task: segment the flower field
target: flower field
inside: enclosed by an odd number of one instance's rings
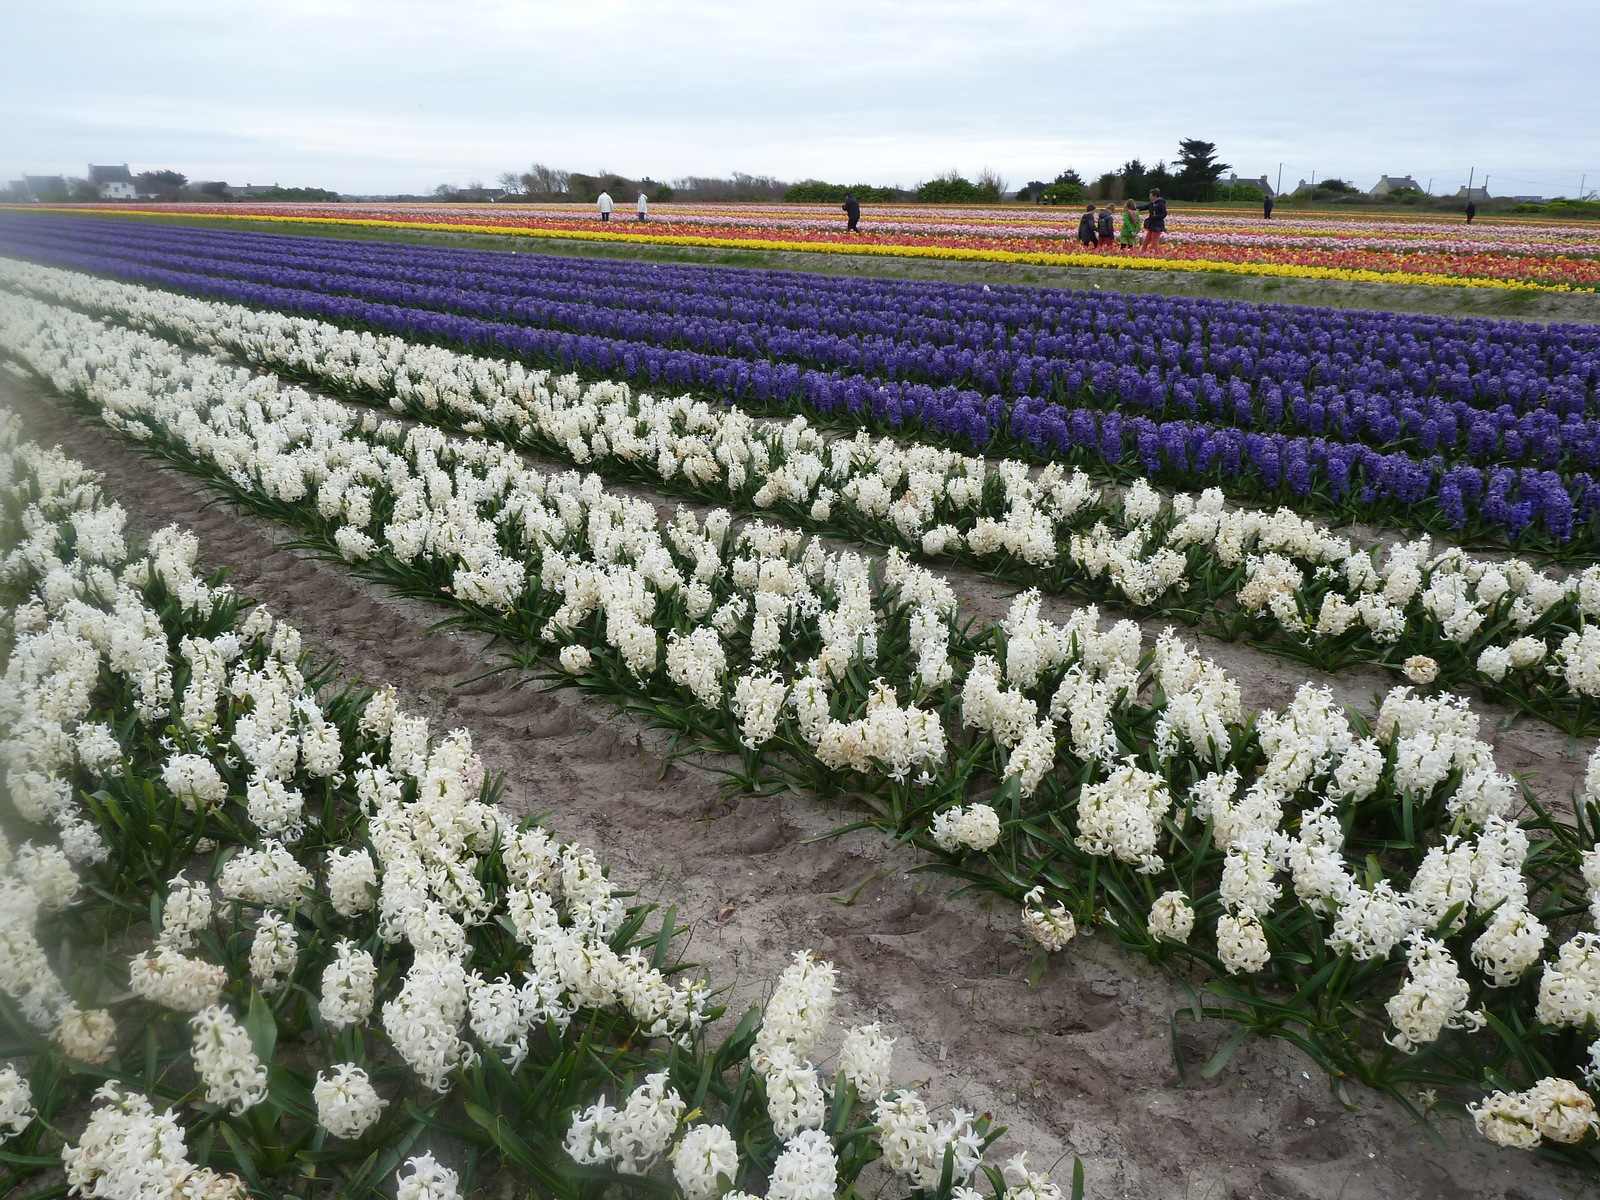
[[[1131,253],[1081,246],[1076,239],[1077,209],[962,206],[869,205],[858,235],[844,233],[841,214],[833,206],[668,204],[654,206],[647,224],[623,219],[603,225],[587,206],[571,204],[431,205],[247,205],[184,205],[185,214],[236,219],[489,232],[544,237],[1025,262],[1138,270],[1214,271],[1293,277],[1401,282],[1430,285],[1594,290],[1600,283],[1600,230],[1546,219],[1504,218],[1467,225],[1457,216],[1300,215],[1281,207],[1272,221],[1227,210],[1187,209],[1175,212],[1160,251]],[[64,211],[170,215],[165,207],[49,206]]]
[[[1599,426],[1586,407],[1600,381],[1600,334],[1588,329],[1055,291],[812,278],[778,273],[552,261],[492,253],[159,229],[31,218],[0,221],[0,251],[39,262],[335,322],[658,387],[690,388],[767,413],[799,412],[836,427],[922,432],[967,448],[1108,467],[1182,486],[1212,483],[1249,500],[1283,500],[1343,517],[1388,518],[1534,546],[1594,545],[1600,534],[1600,487],[1590,469],[1600,457]]]
[[[1498,762],[1478,713],[1515,709],[1581,738],[1600,732],[1600,485],[1592,478],[1600,340],[1582,328],[606,263],[29,216],[0,218],[0,357],[71,409],[352,573],[493,639],[510,665],[606,702],[723,772],[733,793],[839,799],[910,857],[1005,906],[1033,951],[1034,984],[1092,935],[1169,967],[1190,987],[1192,1015],[1230,1028],[1203,1071],[1220,1073],[1251,1032],[1287,1042],[1340,1088],[1362,1083],[1414,1113],[1464,1112],[1484,1138],[1600,1174],[1592,1087],[1600,1076],[1600,753],[1572,797],[1542,794]],[[481,1172],[573,1198],[609,1188],[705,1200],[749,1190],[777,1200],[851,1194],[859,1177],[909,1196],[1051,1200],[1063,1191],[1025,1160],[990,1164],[991,1117],[935,1114],[891,1077],[891,1041],[873,1024],[848,1029],[831,1071],[813,1064],[833,1017],[837,972],[801,947],[762,1010],[723,1018],[712,981],[685,964],[674,913],[626,903],[592,854],[503,809],[465,730],[436,737],[381,685],[341,689],[292,627],[194,571],[194,541],[175,529],[132,545],[121,508],[68,458],[21,442],[5,427],[7,663],[0,699],[9,797],[0,975],[14,1076],[0,1078],[7,1169],[94,1195],[457,1195]],[[1049,619],[1040,589],[1237,638],[1334,674],[1373,663],[1405,678],[1360,712],[1314,679],[1267,708],[1195,646],[1086,607]],[[1023,584],[1002,621],[970,618],[942,570],[962,568]],[[1571,570],[1433,540],[1442,534],[1587,561]],[[1329,526],[1352,516],[1403,531],[1374,539]],[[684,501],[669,518],[632,488]]]

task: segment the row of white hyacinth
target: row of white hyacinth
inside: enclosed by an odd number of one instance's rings
[[[1247,627],[1330,669],[1353,660],[1386,662],[1420,684],[1474,685],[1500,691],[1577,732],[1595,725],[1600,715],[1572,705],[1600,697],[1600,566],[1567,578],[1540,571],[1523,560],[1490,561],[1423,539],[1397,542],[1381,553],[1282,508],[1273,513],[1227,506],[1218,490],[1164,497],[1140,480],[1116,496],[1102,492],[1083,472],[972,457],[939,447],[867,436],[831,441],[799,415],[781,426],[687,397],[658,399],[618,383],[598,383],[288,315],[207,301],[36,265],[0,260],[0,283],[306,379],[340,392],[388,402],[395,411],[471,434],[479,433],[676,490],[775,514],[818,529],[880,540],[929,557],[951,556],[1149,611],[1172,609],[1191,620],[1207,608],[1254,618]]]
[[[647,694],[712,734],[723,729],[744,746],[850,773],[864,791],[901,795],[900,815],[947,853],[987,852],[1002,875],[1035,816],[1057,817],[1072,831],[1067,863],[1041,860],[1009,876],[1028,932],[1047,950],[1066,946],[1081,920],[1108,921],[1121,937],[1172,953],[1184,946],[1240,978],[1294,975],[1305,959],[1292,924],[1310,917],[1335,955],[1389,968],[1347,1003],[1372,1009],[1403,1056],[1427,1051],[1449,1030],[1473,1030],[1540,980],[1538,1022],[1587,1030],[1600,1015],[1600,949],[1582,935],[1557,946],[1571,922],[1534,878],[1516,782],[1499,772],[1464,700],[1392,691],[1367,729],[1309,684],[1286,711],[1244,715],[1237,683],[1167,634],[1147,655],[1131,622],[1102,633],[1091,609],[1059,627],[1039,618],[1037,596],[1023,595],[997,630],[957,630],[948,585],[891,554],[878,575],[857,559],[759,524],[735,532],[725,513],[659,525],[648,505],[610,495],[593,478],[539,476],[503,447],[379,427],[377,419],[131,332],[27,301],[8,302],[8,351],[61,391],[94,406],[114,429],[169,455],[414,591],[421,580],[501,633],[545,645],[569,673],[622,695]],[[1018,819],[961,798],[985,768],[1034,803]],[[1377,852],[1396,813],[1407,809],[1420,821],[1407,857]],[[1560,863],[1579,891],[1600,899],[1600,859]],[[1073,862],[1120,882],[1114,900]],[[1209,928],[1216,953],[1200,949],[1195,934]]]
[[[862,1163],[880,1154],[905,1187],[935,1195],[948,1155],[954,1168],[944,1193],[968,1197],[992,1135],[969,1112],[936,1121],[915,1093],[892,1084],[892,1040],[871,1024],[845,1032],[833,1084],[811,1063],[834,1020],[836,974],[803,951],[780,976],[736,1072],[753,1072],[765,1104],[735,1132],[682,1097],[706,1069],[707,980],[676,984],[637,950],[616,945],[628,913],[596,858],[483,800],[484,771],[465,730],[437,739],[386,690],[328,709],[306,682],[298,632],[195,573],[196,539],[172,527],[156,535],[145,553],[127,545],[123,512],[74,461],[17,441],[10,420],[0,424],[0,485],[11,526],[0,571],[10,652],[0,684],[0,735],[20,846],[0,835],[0,994],[41,1039],[34,1075],[60,1081],[43,1063],[51,1054],[100,1067],[104,1085],[69,1096],[38,1096],[15,1066],[0,1067],[0,1142],[33,1134],[32,1153],[56,1152],[74,1194],[121,1200],[304,1194],[305,1180],[247,1180],[194,1160],[184,1127],[196,1110],[228,1126],[236,1152],[261,1165],[251,1111],[298,1115],[281,1091],[293,1059],[271,1072],[247,1013],[271,1000],[284,1020],[296,990],[311,996],[322,1045],[301,1065],[314,1107],[301,1115],[318,1148],[349,1144],[354,1163],[401,1135],[406,1107],[458,1089],[481,1096],[484,1059],[498,1059],[511,1078],[537,1086],[535,1062],[568,1044],[579,1061],[603,1045],[608,1012],[632,1050],[627,1073],[643,1082],[550,1116],[572,1161],[671,1183],[686,1200],[715,1200],[757,1170],[767,1176],[769,1200],[823,1200],[849,1190]],[[104,811],[133,803],[147,779],[153,807],[194,829],[192,851],[172,878],[143,878]],[[85,923],[107,893],[159,917],[124,936],[130,951],[69,982],[56,969],[65,915]],[[400,1165],[395,1182],[344,1190],[323,1169],[323,1194],[367,1195],[397,1187],[400,1200],[445,1200],[459,1193],[449,1151],[439,1146]],[[152,1094],[153,1066],[139,1057],[149,1030],[189,1027],[191,1078]],[[1019,1156],[1008,1166],[1013,1200],[1059,1200],[1060,1191]],[[54,1127],[87,1099],[82,1135],[64,1143]],[[839,1109],[850,1095],[865,1103],[855,1119]],[[135,998],[90,1008],[99,998],[130,991]]]

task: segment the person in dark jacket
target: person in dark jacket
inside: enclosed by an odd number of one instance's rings
[[[860,204],[852,194],[846,193],[842,207],[847,216],[847,232],[857,232],[858,223],[860,218]]]
[[[1148,250],[1159,249],[1161,236],[1165,231],[1165,225],[1167,214],[1167,204],[1158,189],[1152,189],[1149,194],[1149,202],[1138,206],[1139,211],[1148,211],[1149,215],[1144,222],[1145,234],[1143,249]]]
[[[1269,194],[1264,196],[1263,202],[1264,218],[1270,220],[1274,209],[1274,198]]]
[[[1085,246],[1093,246],[1097,243],[1096,220],[1096,209],[1094,204],[1090,203],[1080,218],[1078,230],[1078,240]]]
[[[1469,199],[1465,209],[1466,217],[1466,223],[1471,224],[1476,214],[1476,207],[1475,202]]]
[[[1113,214],[1111,205],[1107,204],[1100,209],[1097,218],[1097,230],[1099,245],[1107,247],[1112,246],[1115,240],[1115,230]]]

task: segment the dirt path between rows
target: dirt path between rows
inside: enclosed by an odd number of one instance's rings
[[[937,877],[907,874],[916,859],[864,832],[818,843],[807,840],[848,821],[853,814],[803,799],[722,799],[707,773],[662,763],[630,725],[532,687],[514,691],[506,674],[457,687],[494,660],[480,638],[428,628],[439,611],[384,595],[336,567],[279,548],[285,532],[214,500],[194,481],[150,462],[0,373],[0,403],[22,415],[35,439],[62,447],[98,471],[127,505],[136,535],[176,521],[198,534],[203,565],[230,567],[235,586],[301,627],[308,649],[338,658],[348,675],[395,683],[407,708],[428,715],[437,730],[466,726],[490,768],[506,772],[505,803],[519,811],[552,811],[552,828],[595,848],[618,879],[652,901],[674,905],[693,931],[689,957],[706,964],[736,1009],[757,1000],[794,949],[810,946],[841,967],[845,1021],[879,1020],[895,1035],[898,1078],[925,1082],[929,1101],[991,1111],[1012,1128],[1003,1152],[1027,1148],[1036,1167],[1077,1152],[1086,1163],[1089,1196],[1184,1200],[1384,1200],[1406,1197],[1464,1200],[1542,1200],[1591,1194],[1577,1177],[1533,1157],[1498,1151],[1451,1124],[1449,1152],[1438,1152],[1394,1105],[1367,1094],[1362,1113],[1343,1113],[1314,1069],[1285,1047],[1252,1041],[1215,1080],[1182,1082],[1173,1060],[1168,1022],[1182,995],[1166,974],[1099,939],[1080,938],[1054,962],[1037,991],[1025,984],[1030,955],[1011,909],[949,895]],[[1246,695],[1287,697],[1303,674],[1296,667],[1255,656]],[[1188,1054],[1203,1060],[1224,1030],[1184,1026]],[[1254,652],[1237,646],[1237,672]],[[870,879],[853,904],[836,903]]]

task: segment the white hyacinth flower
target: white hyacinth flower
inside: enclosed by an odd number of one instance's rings
[[[721,1177],[733,1182],[740,1172],[737,1145],[731,1133],[720,1124],[695,1125],[687,1130],[672,1153],[673,1175],[686,1200],[716,1200],[719,1194]]]
[[[1167,938],[1180,942],[1187,942],[1195,924],[1195,911],[1181,890],[1171,890],[1158,897],[1152,904],[1147,923],[1152,936]]]
[[[259,920],[250,950],[249,962],[252,979],[264,994],[271,994],[281,989],[285,981],[291,977],[298,962],[300,949],[295,926],[269,909]]]
[[[774,1163],[766,1200],[832,1200],[837,1190],[837,1176],[838,1162],[827,1134],[819,1130],[805,1130],[792,1137]]]
[[[266,1099],[267,1093],[267,1070],[253,1050],[249,1036],[237,1022],[230,1010],[217,1004],[201,1010],[190,1020],[194,1030],[192,1053],[196,1071],[206,1086],[206,1099],[213,1104],[225,1106],[237,1115]]]
[[[378,1120],[387,1102],[379,1097],[364,1069],[344,1062],[319,1073],[313,1087],[313,1097],[317,1107],[319,1123],[334,1136],[348,1140],[359,1138]]]
[[[407,1159],[405,1166],[409,1173],[397,1175],[397,1187],[396,1200],[459,1200],[459,1176],[455,1171],[439,1163],[430,1152]]]
[[[1032,888],[1024,897],[1022,911],[1022,923],[1029,937],[1049,952],[1060,951],[1078,932],[1073,917],[1063,904],[1045,905],[1043,886]]]
[[[971,849],[981,852],[989,850],[998,842],[1001,830],[998,814],[989,804],[975,803],[968,807],[957,806],[935,814],[931,829],[932,835],[939,848],[949,853],[955,853],[962,849]]]
[[[1246,908],[1236,913],[1225,913],[1219,918],[1217,930],[1218,955],[1229,974],[1258,973],[1265,969],[1270,961],[1270,951],[1262,925],[1253,912]]]
[[[0,1140],[20,1134],[32,1121],[36,1114],[33,1107],[31,1090],[28,1081],[10,1064],[0,1069]]]
[[[878,1022],[847,1030],[840,1050],[839,1073],[852,1084],[863,1099],[875,1102],[892,1086],[892,1050],[896,1040],[883,1034]]]
[[[374,902],[373,892],[377,884],[377,872],[370,853],[366,848],[347,850],[335,848],[328,851],[325,860],[328,894],[333,907],[339,915],[349,918],[370,910]]]

